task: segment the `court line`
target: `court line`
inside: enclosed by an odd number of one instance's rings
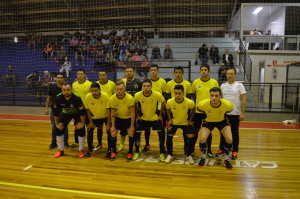
[[[146,197],[138,196],[126,195],[116,194],[102,193],[86,191],[82,191],[69,189],[63,189],[50,187],[46,187],[33,185],[19,184],[15,183],[3,182],[0,181],[0,185],[17,187],[26,188],[38,189],[43,190],[57,191],[62,192],[79,194],[96,196],[113,197],[123,198],[134,199],[158,199],[160,198]]]
[[[22,170],[26,170],[25,171],[33,167],[31,166],[33,165],[30,165],[26,167]]]

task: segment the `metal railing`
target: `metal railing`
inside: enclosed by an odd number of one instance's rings
[[[240,53],[239,54],[239,59],[240,63],[242,66],[244,70],[244,79],[248,81],[245,82],[251,82],[252,68],[252,62],[250,57],[241,39],[239,38],[240,43],[239,48]]]

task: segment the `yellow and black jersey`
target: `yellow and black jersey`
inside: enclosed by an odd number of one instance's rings
[[[109,100],[109,106],[110,108],[115,110],[116,114],[116,117],[123,119],[126,119],[131,118],[131,113],[130,108],[133,107],[134,107],[134,99],[130,94],[126,93],[125,92],[125,96],[122,98],[118,98],[116,94],[112,95]]]
[[[138,92],[141,91],[142,82],[139,79],[135,78],[131,81],[128,81],[127,78],[123,78],[122,80],[125,84],[126,88],[126,92],[133,96]]]
[[[184,96],[185,98],[187,94],[191,94],[192,92],[191,85],[189,81],[183,79],[181,82],[176,82],[174,79],[170,81],[166,84],[166,93],[171,94],[171,98],[175,97],[174,96],[174,89],[176,85],[183,85],[184,89]]]
[[[85,115],[86,111],[84,107],[83,103],[80,97],[80,96],[73,92],[70,98],[71,99],[66,100],[63,94],[61,93],[57,95],[54,99],[54,103],[53,108],[54,106],[53,112],[54,116],[59,116],[61,112],[65,114],[74,114]]]
[[[195,105],[193,101],[189,99],[184,97],[184,100],[180,103],[176,102],[175,98],[172,98],[167,101],[166,108],[170,110],[172,114],[172,120],[174,125],[188,125],[189,111],[191,109],[193,109]]]
[[[156,114],[156,110],[158,110],[158,102],[163,103],[165,100],[162,94],[156,91],[153,91],[153,89],[150,96],[145,96],[143,92],[144,91],[141,91],[135,94],[135,103],[137,103],[140,109],[141,115],[142,113],[141,119],[147,121],[153,121],[158,120],[158,115]]]
[[[101,91],[101,92],[105,92],[110,98],[115,92],[115,86],[116,86],[114,82],[110,80],[108,80],[105,84],[101,84],[100,81],[95,82],[98,83],[100,85]]]
[[[99,98],[97,99],[93,97],[91,93],[88,93],[86,97],[85,96],[86,109],[87,109],[91,112],[92,116],[92,119],[101,119],[106,118],[108,117],[107,113],[107,109],[110,108],[109,105],[109,97],[106,93],[101,91],[101,94]]]

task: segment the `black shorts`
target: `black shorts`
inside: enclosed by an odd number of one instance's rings
[[[124,136],[127,135],[127,129],[129,129],[131,125],[131,118],[126,119],[116,118],[115,123],[117,131],[118,130],[120,130],[120,134]]]
[[[68,114],[62,113],[62,114],[59,119],[59,123],[63,123],[63,124],[66,129],[67,126],[74,117],[74,125],[77,125],[77,123],[81,122],[81,119],[79,114]]]
[[[137,123],[136,130],[137,131],[141,131],[149,129],[152,127],[152,130],[163,130],[163,126],[161,121],[160,120],[152,121],[139,120]]]
[[[102,118],[104,119],[92,119],[93,122],[96,127],[102,126],[105,122],[106,125],[107,121],[107,118]]]
[[[220,132],[224,127],[229,126],[230,126],[230,125],[227,119],[222,120],[224,121],[218,122],[206,122],[205,120],[202,127],[206,127],[207,128],[211,131],[215,128],[217,128]]]
[[[177,130],[179,129],[177,128],[181,128],[183,130],[183,134],[195,134],[195,130],[193,126],[189,125],[175,125],[171,124],[168,129],[167,134],[170,135],[175,135]]]
[[[200,129],[201,125],[202,127],[203,122],[206,117],[207,116],[203,113],[195,113],[193,118],[194,124],[195,129]]]

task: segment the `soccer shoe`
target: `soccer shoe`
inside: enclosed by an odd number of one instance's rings
[[[65,149],[68,149],[69,148],[69,144],[67,143],[64,144]]]
[[[165,161],[165,157],[163,153],[161,153],[160,156],[160,161],[164,162]]]
[[[198,165],[199,167],[203,167],[205,163],[205,161],[206,159],[202,157],[199,162]]]
[[[150,150],[150,146],[148,146],[146,145],[142,151],[144,153],[148,152]]]
[[[215,155],[216,157],[220,157],[224,156],[224,153],[220,148]]]
[[[207,155],[209,158],[214,158],[214,156],[212,152],[213,151],[209,151],[208,150]]]
[[[232,152],[232,155],[231,160],[236,160],[237,158],[238,152]]]
[[[49,146],[49,150],[52,150],[56,148],[57,146],[57,144],[55,143],[51,143]]]
[[[101,145],[96,146],[93,150],[99,150],[103,148],[103,146]]]
[[[89,151],[90,152],[87,152],[84,156],[85,159],[90,158],[92,155],[93,157],[93,152]]]
[[[117,156],[116,153],[111,153],[110,157],[110,161],[111,159],[112,161],[116,159]]]
[[[133,156],[132,160],[137,160],[139,158],[140,154],[141,153],[135,153]]]
[[[111,153],[108,151],[105,157],[106,160],[109,160],[110,159]]]
[[[85,155],[83,150],[80,150],[78,154],[78,156],[79,158],[83,158]]]
[[[54,158],[57,158],[63,155],[64,155],[64,151],[61,151],[59,150],[55,153]]]
[[[233,168],[229,160],[224,160],[224,165],[226,168],[231,170]]]
[[[73,143],[70,147],[70,148],[74,148],[79,146],[78,143]]]
[[[173,156],[170,155],[169,154],[165,160],[165,164],[166,162],[167,164],[173,161]]]
[[[120,144],[117,152],[120,152],[124,150],[124,145],[122,144]]]
[[[195,163],[192,156],[191,155],[187,157],[186,158],[186,162],[187,162],[192,165]]]
[[[132,157],[132,153],[128,153],[127,156],[126,160],[127,162],[131,161],[133,156]]]

